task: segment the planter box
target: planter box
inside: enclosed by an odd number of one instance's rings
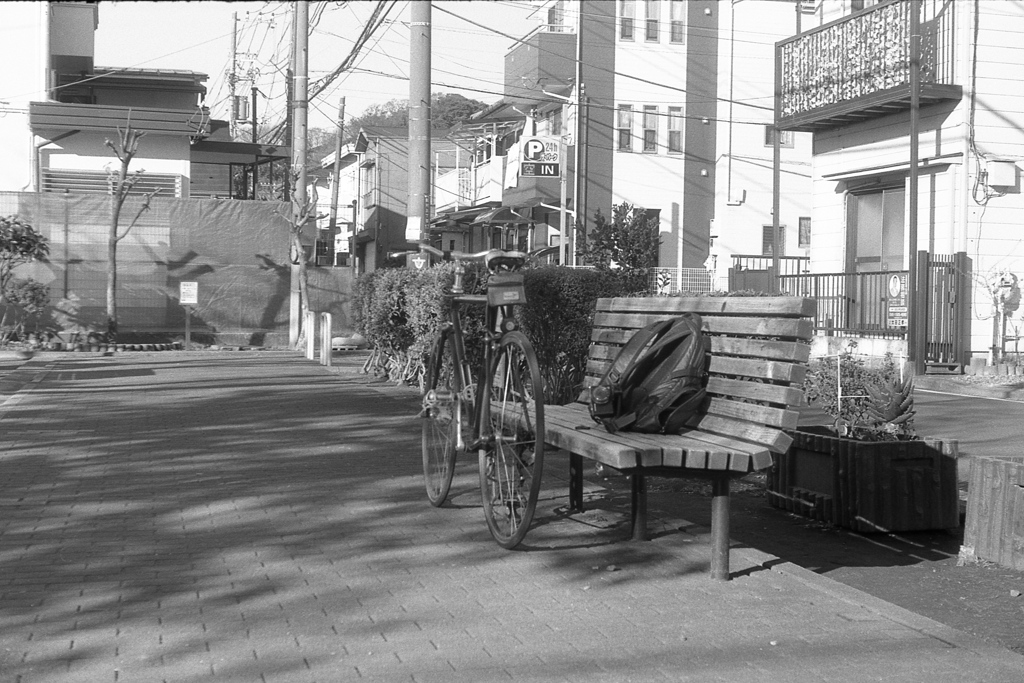
[[[971,458],[964,539],[961,557],[970,560],[987,560],[1012,569],[1024,570],[1024,456],[984,456]]]
[[[768,473],[768,493],[772,506],[859,532],[894,532],[959,528],[960,523],[957,478],[957,443],[932,440],[889,442],[861,442],[833,436],[825,429],[810,428],[792,433],[794,441],[786,453],[776,456],[775,466]]]

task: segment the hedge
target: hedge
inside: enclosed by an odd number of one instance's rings
[[[421,385],[426,360],[441,324],[449,315],[450,300],[448,296],[454,276],[454,264],[443,263],[421,271],[401,268],[380,269],[357,279],[355,315],[357,326],[374,349],[363,370],[399,383]],[[613,272],[545,266],[523,270],[528,303],[516,308],[517,322],[534,344],[546,387],[546,403],[566,403],[576,398],[583,380],[596,298],[628,295],[628,285]],[[468,359],[474,368],[479,366],[484,306],[467,306],[462,309]],[[468,268],[465,283],[466,293],[483,293],[486,274],[482,269]]]

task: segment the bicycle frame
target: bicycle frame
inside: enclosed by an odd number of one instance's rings
[[[492,442],[494,437],[490,416],[491,385],[487,376],[487,370],[491,365],[497,343],[505,332],[512,330],[501,330],[500,321],[511,320],[513,315],[513,305],[492,306],[487,304],[487,296],[456,294],[453,298],[449,320],[443,327],[452,334],[455,359],[464,392],[456,398],[456,449],[463,452],[475,450]],[[471,304],[486,304],[483,358],[477,375],[473,402],[471,440],[466,443],[461,418],[461,401],[469,400],[464,391],[471,385],[472,369],[466,358],[465,343],[461,320],[461,306]]]

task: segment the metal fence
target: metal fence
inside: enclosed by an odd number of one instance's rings
[[[780,291],[784,294],[813,298],[817,301],[815,328],[828,334],[848,334],[861,336],[894,339],[906,338],[906,327],[889,327],[887,317],[889,298],[887,282],[894,275],[906,275],[908,271],[879,271],[871,272],[813,274],[809,273],[779,276]]]

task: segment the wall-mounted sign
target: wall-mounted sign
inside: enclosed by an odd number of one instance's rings
[[[521,150],[520,177],[560,177],[560,146],[558,137],[524,136],[520,141]]]
[[[185,305],[194,305],[198,304],[198,282],[194,281],[182,281],[178,284],[180,289],[179,296],[180,304]]]
[[[908,327],[908,294],[907,273],[891,275],[887,284],[886,315],[887,327]]]

